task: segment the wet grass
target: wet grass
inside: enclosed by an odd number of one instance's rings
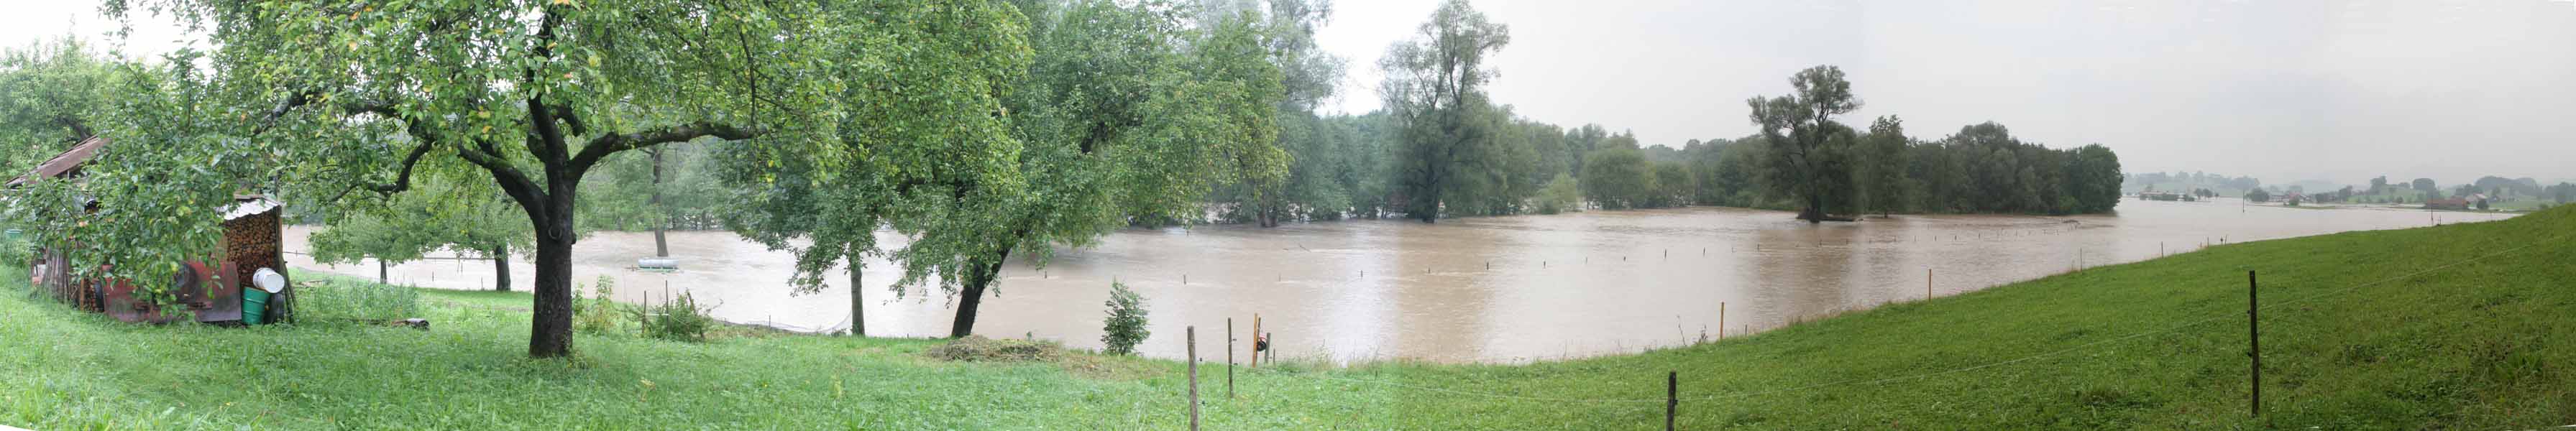
[[[2503,221],[2225,245],[2147,262],[2109,266],[1930,301],[1899,304],[1713,343],[1620,356],[1522,365],[1447,365],[1395,362],[1336,368],[1304,363],[1237,373],[1237,398],[1225,400],[1221,365],[1203,365],[1204,418],[1211,429],[1648,429],[1662,422],[1665,372],[1679,372],[1683,429],[2521,429],[2576,424],[2576,305],[2576,209],[2560,209]],[[1186,422],[1181,362],[1069,353],[1050,361],[947,362],[923,354],[944,340],[728,335],[698,345],[632,337],[580,335],[572,360],[524,360],[528,295],[423,290],[419,312],[436,322],[432,331],[329,322],[243,329],[125,325],[24,297],[24,288],[0,288],[0,422],[41,429],[121,428],[922,429],[1176,429]],[[2262,273],[2264,416],[2248,413],[2246,270]],[[1148,343],[1179,342],[1170,333]]]

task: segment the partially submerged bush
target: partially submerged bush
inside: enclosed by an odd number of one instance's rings
[[[297,310],[303,318],[321,320],[389,321],[417,317],[419,294],[415,288],[367,282],[334,280],[320,285],[308,285],[297,290]]]
[[[1062,347],[1052,342],[1029,340],[990,339],[979,335],[971,335],[927,350],[925,354],[934,358],[947,361],[982,362],[1013,362],[1024,361],[1047,362],[1055,361],[1063,356]]]
[[[1141,296],[1120,283],[1113,283],[1110,299],[1104,302],[1108,315],[1104,322],[1104,334],[1101,339],[1104,344],[1106,354],[1132,354],[1136,345],[1140,343],[1151,334],[1147,327],[1147,311],[1144,307]]]

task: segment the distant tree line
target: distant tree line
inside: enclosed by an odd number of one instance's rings
[[[1289,154],[1289,173],[1276,202],[1251,202],[1239,188],[1215,193],[1210,201],[1223,221],[1274,223],[1281,218],[1309,220],[1403,216],[1430,222],[1443,217],[1709,205],[1798,210],[1804,220],[1863,213],[2094,213],[2110,211],[2119,200],[2123,178],[2116,153],[2099,144],[2059,150],[2013,137],[2005,126],[1991,122],[1963,127],[1956,133],[1933,141],[1907,137],[1899,117],[1879,117],[1867,131],[1855,131],[1825,117],[1794,112],[1846,112],[1857,107],[1838,68],[1822,66],[1801,73],[1793,82],[1804,94],[1754,100],[1754,121],[1773,131],[1734,139],[1690,140],[1680,147],[1642,146],[1631,132],[1610,132],[1599,124],[1566,128],[1514,115],[1512,107],[1487,104],[1477,87],[1490,71],[1476,68],[1485,52],[1467,52],[1454,47],[1499,47],[1508,40],[1500,26],[1453,2],[1425,29],[1438,29],[1388,63],[1391,95],[1421,98],[1389,100],[1390,111],[1312,118],[1309,127],[1283,127],[1281,138]],[[1489,37],[1495,40],[1437,41],[1442,37]],[[1455,70],[1413,70],[1426,64]],[[1418,55],[1449,56],[1445,59],[1408,59]]]

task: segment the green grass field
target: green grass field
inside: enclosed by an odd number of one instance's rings
[[[2224,245],[2148,262],[2109,266],[1930,301],[1901,304],[1717,342],[1632,355],[1521,365],[1368,364],[1344,368],[1238,371],[1234,399],[1224,398],[1223,366],[1201,367],[1208,429],[1653,429],[1662,423],[1665,372],[1678,372],[1683,429],[2525,429],[2576,425],[2576,257],[2576,210],[2560,209],[2504,221]],[[330,322],[244,329],[121,324],[26,296],[22,281],[8,281],[0,307],[0,423],[30,428],[401,429],[1178,429],[1186,424],[1182,362],[1080,354],[1042,363],[948,363],[918,354],[941,341],[739,334],[699,345],[616,335],[580,336],[573,360],[525,360],[526,294],[424,291],[419,312],[436,323],[431,331]],[[2262,274],[2263,416],[2248,412],[2246,270]],[[1180,334],[1156,333],[1148,343],[1180,343]]]

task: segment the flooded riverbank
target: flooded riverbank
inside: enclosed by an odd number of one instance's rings
[[[1893,302],[1964,292],[2086,267],[2142,260],[2216,244],[2341,232],[2501,219],[2511,214],[2435,213],[2389,209],[2321,210],[2250,206],[2226,199],[2209,202],[2123,202],[2115,216],[1926,215],[1809,226],[1782,212],[1719,208],[1590,212],[1561,215],[1450,219],[1435,224],[1390,220],[1293,224],[1271,229],[1232,225],[1117,232],[1092,249],[1062,251],[1044,270],[1016,260],[1005,269],[975,328],[987,336],[1052,338],[1078,347],[1098,347],[1103,302],[1113,279],[1147,296],[1153,335],[1139,350],[1156,357],[1182,357],[1184,325],[1221,335],[1229,316],[1247,344],[1256,312],[1288,356],[1354,360],[1401,358],[1451,362],[1514,362],[1630,352],[1747,331]],[[848,327],[847,278],[836,273],[825,291],[795,296],[786,285],[793,258],[723,232],[672,232],[671,247],[683,270],[665,273],[631,270],[635,259],[653,254],[650,233],[603,231],[577,244],[575,281],[586,283],[604,274],[617,280],[621,299],[633,301],[685,291],[718,307],[714,313],[725,320],[820,332]],[[865,270],[870,335],[928,337],[947,334],[953,301],[915,286],[900,300],[886,288],[900,273],[878,259]],[[489,289],[494,269],[489,261],[433,260],[396,265],[394,282],[452,289]],[[305,256],[289,255],[295,266],[373,278],[375,264],[316,266]],[[308,227],[290,227],[287,250],[305,252]],[[524,291],[534,272],[521,258],[511,276]],[[1222,336],[1203,334],[1202,342],[1222,342]]]

